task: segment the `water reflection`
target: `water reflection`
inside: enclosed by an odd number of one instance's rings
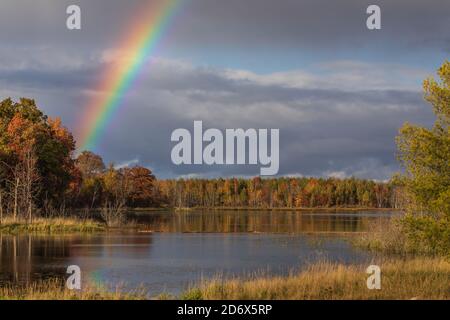
[[[353,249],[342,237],[349,233],[364,231],[371,219],[386,219],[386,214],[361,213],[355,214],[301,214],[293,212],[202,213],[198,212],[183,213],[158,213],[134,215],[133,219],[137,220],[143,231],[162,231],[166,233],[122,233],[118,232],[90,235],[63,235],[53,236],[31,235],[0,235],[0,284],[28,284],[37,280],[56,277],[64,280],[67,267],[72,264],[79,265],[82,271],[83,282],[92,281],[113,285],[126,284],[131,288],[143,285],[155,294],[165,291],[177,293],[202,277],[211,277],[220,273],[226,275],[243,275],[264,271],[274,274],[285,274],[312,262],[325,259],[347,263],[359,262],[369,258],[368,254]]]
[[[127,255],[132,256],[140,256],[146,253],[148,248],[152,241],[152,237],[144,237],[137,235],[104,234],[94,235],[67,235],[53,236],[31,235],[4,235],[0,234],[0,284],[11,283],[28,284],[36,280],[40,280],[50,278],[64,278],[67,266],[74,264],[77,257],[83,257],[96,256],[107,257],[115,254],[118,248],[122,248]],[[132,246],[133,250],[129,250]]]
[[[189,211],[187,212],[139,213],[130,213],[129,217],[144,226],[147,231],[164,232],[204,232],[236,233],[247,232],[290,233],[331,233],[362,232],[367,231],[369,221],[376,219],[382,219],[390,216],[393,212],[378,212],[378,213],[363,211],[358,212],[340,213],[310,213],[290,211],[218,211],[214,212],[208,211]]]
[[[38,237],[30,235],[4,236],[0,234],[0,282],[18,282],[29,283],[35,274],[40,274],[45,275],[48,271],[49,275],[57,270],[50,268],[47,270],[36,270],[35,266],[40,266],[42,261],[49,261],[57,257],[65,258],[69,256],[69,248],[65,239],[58,237]]]

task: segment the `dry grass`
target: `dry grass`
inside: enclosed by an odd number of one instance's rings
[[[370,251],[381,252],[389,254],[399,254],[403,255],[411,253],[415,253],[413,249],[408,243],[406,235],[403,230],[401,224],[401,217],[395,217],[387,220],[385,219],[376,220],[369,223],[368,229],[371,232],[364,233],[354,240],[353,244],[356,246]]]
[[[217,279],[203,283],[197,288],[192,289],[182,295],[182,299],[264,299],[291,299],[295,300],[338,299],[450,299],[450,262],[443,259],[429,259],[417,258],[408,260],[391,260],[380,264],[381,273],[381,290],[369,290],[366,285],[368,274],[364,273],[367,266],[361,266],[334,264],[324,262],[312,265],[306,270],[298,274],[285,277],[271,277],[246,280],[237,279],[227,280]]]
[[[147,295],[144,290],[139,289],[131,291],[125,291],[120,287],[118,287],[114,290],[108,290],[104,288],[96,286],[91,286],[86,288],[81,291],[66,289],[63,283],[58,280],[50,280],[46,281],[40,282],[24,287],[9,286],[7,287],[0,287],[0,300],[142,300],[147,299]]]
[[[369,228],[370,232],[365,233],[356,238],[353,243],[358,247],[371,251],[380,252],[386,254],[425,256],[446,256],[450,259],[450,221],[447,219],[438,219],[428,216],[420,216],[402,215],[388,220],[384,219],[377,220],[370,223]]]
[[[58,233],[81,232],[92,232],[103,231],[106,229],[105,225],[91,220],[85,220],[70,218],[36,218],[32,223],[22,220],[15,221],[11,219],[3,220],[0,226],[0,232],[5,233],[37,232],[38,233]]]

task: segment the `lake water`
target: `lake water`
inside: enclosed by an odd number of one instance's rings
[[[392,213],[370,211],[331,213],[268,211],[194,211],[185,213],[167,212],[146,212],[129,214],[139,226],[139,231],[83,235],[57,235],[53,236],[39,235],[0,235],[0,285],[8,283],[25,284],[41,279],[60,277],[66,277],[65,271],[69,265],[78,265],[82,271],[82,282],[89,281],[112,286],[120,285],[129,288],[144,286],[153,296],[162,292],[177,294],[199,280],[219,275],[223,276],[282,275],[297,270],[317,261],[325,260],[346,263],[370,262],[372,258],[368,253],[353,248],[347,240],[358,233],[367,231],[370,220],[389,219]]]

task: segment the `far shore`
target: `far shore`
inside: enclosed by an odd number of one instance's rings
[[[109,225],[100,219],[86,218],[79,217],[77,213],[83,210],[76,210],[74,214],[65,217],[53,218],[43,218],[45,217],[34,218],[31,222],[26,219],[19,219],[15,220],[10,217],[4,218],[0,221],[0,233],[5,234],[37,233],[46,234],[77,233],[92,233],[119,230],[129,230],[138,229],[138,226],[132,221],[123,223],[119,225]],[[238,211],[246,212],[255,211],[259,212],[266,211],[282,212],[284,211],[306,213],[332,213],[345,212],[354,213],[362,211],[377,212],[401,212],[400,209],[384,208],[356,207],[299,208],[260,208],[238,207],[216,207],[212,208],[204,207],[180,208],[130,208],[125,212],[145,215],[147,214],[160,212],[164,214],[166,212],[189,213],[197,210],[199,211],[208,210],[221,212]],[[92,209],[93,213],[98,209]]]
[[[166,212],[170,211],[181,212],[212,210],[213,211],[282,211],[305,212],[353,212],[364,211],[401,212],[405,209],[395,208],[387,208],[365,207],[271,207],[273,208],[265,207],[207,207],[197,206],[195,207],[145,207],[127,208],[127,212],[143,213],[150,212]],[[91,212],[97,212],[101,210],[100,208],[92,208]],[[83,212],[85,209],[75,209],[74,212]]]

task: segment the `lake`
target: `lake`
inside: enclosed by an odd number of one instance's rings
[[[223,277],[265,275],[284,275],[303,268],[309,264],[323,260],[346,263],[369,263],[373,258],[369,253],[353,248],[347,240],[361,232],[367,232],[371,220],[380,219],[389,219],[394,212],[380,211],[335,212],[330,213],[283,211],[190,211],[186,212],[156,211],[129,214],[129,219],[134,220],[139,227],[139,231],[115,231],[101,234],[65,235],[0,235],[0,284],[28,284],[37,280],[58,277],[66,277],[65,271],[69,265],[78,265],[82,272],[82,281],[114,286],[120,285],[129,288],[144,286],[152,296],[163,292],[177,294],[199,281],[219,275]]]

